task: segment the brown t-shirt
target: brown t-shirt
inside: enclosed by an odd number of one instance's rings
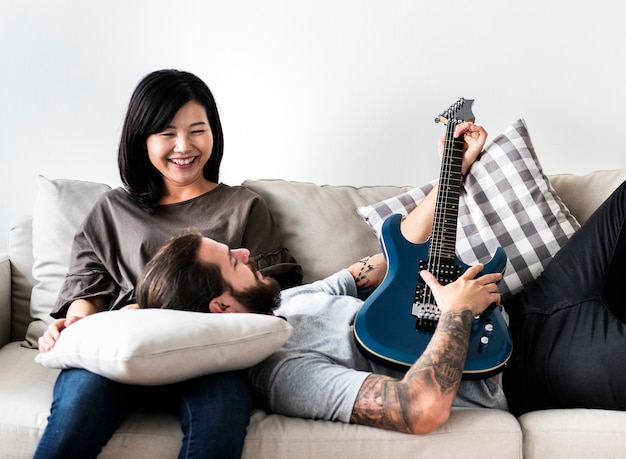
[[[266,204],[260,196],[244,187],[219,184],[217,188],[193,199],[175,204],[159,205],[154,213],[149,214],[139,208],[123,188],[114,189],[102,195],[75,235],[69,269],[52,314],[54,318],[64,317],[68,306],[73,300],[103,295],[110,299],[109,309],[116,309],[135,302],[135,286],[137,278],[145,265],[168,240],[186,230],[193,229],[232,248],[248,248],[264,274],[273,276],[285,287],[300,283],[302,276],[301,268],[286,248],[282,247],[275,223]]]

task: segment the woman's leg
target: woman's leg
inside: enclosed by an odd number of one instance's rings
[[[535,409],[561,407],[588,407],[626,409],[626,367],[614,363],[626,360],[626,327],[622,321],[626,315],[626,270],[626,184],[622,184],[611,196],[574,235],[555,257],[537,280],[505,305],[511,320],[511,330],[514,340],[514,358],[504,376],[505,388],[512,411],[517,413]]]
[[[84,459],[95,458],[110,438],[116,429],[132,408],[133,396],[131,395],[132,387],[115,382],[82,369],[67,369],[60,373],[55,384],[53,395],[53,401],[48,422],[35,454],[35,458]]]
[[[244,371],[235,371],[204,376],[163,388],[177,396],[182,429],[184,434],[183,444],[178,458],[194,459],[203,458],[225,459],[241,457],[253,402],[251,386]]]

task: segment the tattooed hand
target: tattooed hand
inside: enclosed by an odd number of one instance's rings
[[[502,274],[498,273],[486,274],[476,278],[484,266],[480,263],[466,270],[456,281],[443,287],[430,272],[424,271],[420,273],[424,281],[430,288],[441,311],[458,311],[469,310],[474,315],[481,313],[491,304],[500,302],[500,295],[497,283],[502,279]]]

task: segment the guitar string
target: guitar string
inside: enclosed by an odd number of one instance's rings
[[[427,265],[428,269],[438,280],[442,280],[443,258],[443,250],[446,246],[445,221],[452,221],[448,215],[450,208],[450,204],[454,194],[452,187],[453,182],[452,177],[454,167],[455,153],[454,131],[456,126],[456,120],[449,120],[447,125],[440,180],[439,196],[441,205],[437,207],[437,211],[434,220],[432,238],[430,248],[429,261]],[[431,289],[425,286],[423,300],[425,303],[435,305]],[[435,252],[433,247],[439,249]]]

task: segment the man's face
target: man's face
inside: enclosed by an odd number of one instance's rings
[[[260,303],[267,303],[267,297],[273,297],[279,295],[280,287],[274,279],[264,277],[258,270],[255,264],[249,260],[250,253],[248,249],[230,249],[225,244],[219,243],[209,238],[203,237],[198,253],[198,260],[218,265],[225,282],[231,286],[235,293],[225,292],[219,303],[225,307],[220,311],[213,310],[212,312],[260,312],[254,309],[257,297]],[[253,292],[253,295],[237,295],[243,292]],[[240,301],[249,301],[249,307]],[[271,313],[271,310],[264,310],[263,313]]]
[[[263,279],[263,275],[249,264],[249,258],[250,252],[246,249],[230,249],[225,244],[219,243],[205,236],[202,240],[198,253],[198,258],[202,261],[217,264],[220,268],[223,277],[234,289],[239,291],[256,284],[257,279]]]

